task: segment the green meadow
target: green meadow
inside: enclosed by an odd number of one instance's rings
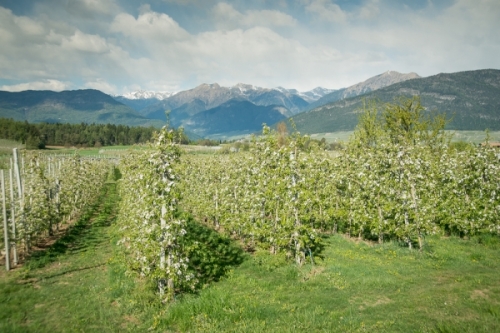
[[[462,141],[471,143],[478,144],[485,141],[487,134],[485,131],[464,131],[446,130],[445,132],[452,136],[450,141],[455,142]],[[352,131],[338,131],[340,132],[322,133],[312,134],[311,138],[321,140],[323,137],[328,143],[339,142],[347,142],[354,132]],[[496,142],[500,141],[500,131],[493,131],[489,132],[490,140]]]

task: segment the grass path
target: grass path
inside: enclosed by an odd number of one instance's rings
[[[109,264],[113,251],[111,226],[114,219],[117,196],[115,184],[109,183],[102,194],[100,203],[81,218],[75,226],[70,229],[69,233],[48,250],[29,261],[25,266],[7,274],[2,272],[0,276],[0,332],[122,332],[134,328],[137,322],[132,316],[126,316],[113,294],[111,276],[112,265]]]

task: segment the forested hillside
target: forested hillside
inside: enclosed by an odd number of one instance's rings
[[[106,124],[88,124],[84,123],[76,124],[44,123],[31,124],[27,122],[17,121],[10,119],[0,118],[0,138],[14,140],[26,144],[28,148],[42,148],[46,145],[53,145],[62,146],[67,145],[76,146],[93,147],[119,145],[130,145],[149,142],[156,128],[152,127],[133,127],[124,125]],[[182,142],[187,142],[188,138],[183,134]]]

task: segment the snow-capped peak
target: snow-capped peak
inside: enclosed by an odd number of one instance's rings
[[[279,86],[272,89],[283,93],[288,93],[289,91],[290,90],[283,87]]]
[[[129,99],[153,99],[163,100],[175,94],[173,93],[164,91],[160,91],[156,92],[152,91],[139,90],[137,91],[136,91],[124,94],[123,97]]]
[[[327,94],[328,94],[334,91],[333,89],[328,89],[320,87],[315,88],[309,91],[301,92],[300,92],[295,89],[288,89],[280,87],[274,89],[284,92],[284,93],[287,92],[291,94],[296,95],[302,98],[310,103],[315,101]]]
[[[237,89],[242,93],[244,93],[248,91],[254,91],[263,89],[250,84],[239,83],[230,88]]]

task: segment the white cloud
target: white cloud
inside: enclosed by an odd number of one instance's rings
[[[308,0],[306,7],[306,11],[310,12],[316,15],[320,20],[336,23],[345,23],[347,19],[347,14],[341,9],[339,5],[333,3],[329,0]]]
[[[128,63],[130,57],[119,46],[111,44],[101,35],[85,33],[79,29],[57,21],[48,20],[43,14],[41,19],[33,19],[21,16],[17,16],[10,11],[0,7],[0,42],[2,46],[2,52],[0,52],[0,79],[9,86],[17,87],[16,83],[30,81],[38,87],[54,85],[54,89],[61,89],[55,83],[69,81],[76,78],[80,80],[92,80],[98,77],[105,77],[109,80],[123,79],[128,74],[121,66]],[[18,87],[27,87],[25,83]]]
[[[87,10],[92,11],[99,13],[106,14],[110,14],[114,12],[118,9],[118,6],[114,0],[80,0],[81,3]]]
[[[103,53],[108,51],[108,47],[106,41],[101,37],[97,35],[93,35],[85,34],[78,30],[77,30],[74,35],[68,38],[64,38],[61,43],[62,48],[93,53]]]
[[[214,82],[228,85],[240,82],[248,82],[263,86],[271,86],[283,85],[304,88],[305,84],[312,85],[320,77],[336,68],[353,68],[352,61],[358,60],[360,56],[342,52],[329,46],[321,46],[309,48],[293,38],[286,38],[267,27],[259,26],[241,29],[208,31],[197,34],[190,34],[184,30],[170,17],[164,14],[151,12],[149,8],[140,8],[144,12],[135,18],[127,14],[121,14],[116,17],[112,26],[112,30],[123,35],[119,40],[127,40],[133,43],[141,43],[144,47],[143,51],[147,56],[128,60],[123,64],[130,76],[135,78],[144,89],[176,90],[190,88],[185,86],[188,77],[192,85]],[[227,17],[240,20],[242,14],[225,4],[217,7]],[[169,28],[174,37],[182,33],[182,38],[158,38],[162,34],[168,34]],[[247,10],[245,14],[249,21],[257,21],[252,18],[253,12]],[[284,83],[282,78],[289,78]]]
[[[111,31],[118,32],[130,37],[137,38],[141,38],[145,40],[152,40],[166,42],[177,40],[182,40],[189,37],[189,34],[175,21],[168,15],[147,10],[150,7],[141,7],[142,13],[136,18],[129,14],[123,13],[117,15],[111,25]]]
[[[169,3],[174,3],[179,5],[183,5],[196,4],[200,1],[198,0],[163,0],[164,2]]]
[[[114,85],[107,82],[104,79],[98,78],[97,79],[92,81],[84,83],[84,87],[87,88],[99,90],[107,94],[113,95],[118,93],[118,88]]]
[[[217,82],[221,84],[230,85],[239,82],[249,82],[253,84],[270,87],[281,85],[306,90],[317,85],[319,81],[329,81],[328,87],[333,85],[332,81],[338,77],[332,73],[342,73],[357,68],[360,61],[380,63],[380,57],[375,59],[363,52],[356,54],[342,52],[337,49],[328,46],[306,47],[296,40],[285,38],[268,28],[256,27],[247,30],[239,29],[228,31],[215,31],[203,33],[195,36],[191,39],[175,45],[178,56],[184,60],[172,61],[166,55],[162,63],[176,63],[171,69],[173,77],[196,77],[198,83],[207,82]],[[324,80],[325,72],[333,75]]]
[[[365,44],[367,48],[384,50],[386,54],[393,54],[392,66],[400,66],[423,75],[430,75],[441,72],[451,72],[460,70],[475,69],[491,67],[500,67],[500,61],[496,60],[500,51],[500,36],[495,28],[500,14],[500,2],[493,0],[457,0],[452,5],[437,12],[433,5],[420,11],[405,11],[384,7],[382,14],[386,19],[379,21],[377,27],[353,27],[349,32],[351,40]]]
[[[244,24],[248,26],[258,25],[265,26],[295,26],[298,22],[291,16],[276,10],[248,10],[244,18]]]
[[[227,85],[246,82],[266,87],[285,86],[305,90],[320,85],[339,88],[346,80],[349,71],[359,70],[361,61],[367,68],[387,60],[379,54],[375,57],[364,51],[357,52],[343,51],[326,43],[308,46],[294,38],[287,38],[266,27],[261,26],[225,31],[210,31],[197,34],[190,34],[168,15],[154,12],[145,5],[137,17],[121,12],[110,23],[110,30],[114,33],[114,37],[85,33],[77,28],[72,31],[54,24],[43,27],[48,33],[38,41],[38,49],[35,53],[32,45],[23,43],[5,44],[12,54],[3,61],[0,54],[0,71],[4,79],[23,80],[30,78],[37,83],[43,78],[62,81],[76,76],[86,82],[83,87],[91,87],[110,93],[122,92],[126,86],[169,91],[187,89],[203,82],[216,82]],[[21,41],[26,38],[27,34],[19,31],[13,40]],[[246,11],[247,22],[256,22],[252,11]],[[140,45],[140,56],[132,57],[129,52],[133,52]],[[236,11],[236,15],[244,15]]]
[[[249,27],[260,26],[265,27],[278,26],[291,27],[297,25],[297,20],[291,16],[282,12],[275,10],[247,10],[244,14],[238,11],[230,4],[222,2],[216,5],[212,10],[217,27],[224,29],[231,29],[239,27]]]
[[[121,9],[115,0],[73,0],[71,1],[65,1],[61,4],[55,4],[58,5],[63,5],[66,11],[73,15],[77,17],[84,17],[91,18],[97,16],[107,16],[115,14]],[[55,0],[56,3],[62,0]]]
[[[43,34],[44,34],[45,30],[40,23],[37,22],[27,17],[21,16],[19,17],[15,17],[14,21],[20,30],[24,33],[28,35],[32,35],[39,36]]]
[[[0,41],[3,47],[4,43],[19,43],[16,40],[17,35],[24,35],[25,39],[33,41],[43,37],[45,30],[41,23],[35,20],[25,16],[16,16],[11,11],[0,6]]]
[[[69,89],[71,86],[71,84],[67,82],[63,82],[56,80],[52,80],[48,79],[48,80],[39,81],[24,83],[13,85],[6,85],[0,86],[0,90],[4,91],[17,92],[27,90],[44,90],[61,91]]]
[[[377,17],[380,13],[380,11],[379,4],[380,6],[379,0],[369,0],[360,8],[359,13],[359,17],[362,19],[373,19]]]
[[[282,86],[306,90],[320,85],[330,88],[339,88],[353,84],[390,69],[406,72],[415,71],[422,75],[482,68],[500,68],[500,36],[497,31],[500,4],[499,0],[457,0],[446,6],[427,5],[416,10],[403,6],[394,6],[386,0],[364,0],[360,5],[341,8],[332,0],[301,0],[307,11],[306,15],[289,16],[297,6],[265,7],[266,1],[260,1],[252,8],[270,8],[263,10],[246,10],[241,1],[227,1],[212,7],[212,2],[202,3],[203,11],[193,2],[182,7],[180,12],[154,12],[149,5],[143,5],[137,13],[128,13],[116,7],[114,1],[99,2],[92,0],[82,0],[75,3],[86,8],[87,16],[78,17],[70,15],[47,14],[48,3],[70,4],[64,0],[47,0],[43,8],[28,17],[15,15],[10,10],[0,7],[0,79],[4,89],[36,89],[28,87],[52,87],[59,89],[91,87],[110,93],[121,93],[136,87],[145,89],[175,91],[187,89],[204,82],[228,85],[243,82],[265,87]],[[199,26],[183,26],[182,16],[194,9],[208,16]],[[313,24],[318,20],[342,24]],[[207,30],[208,26],[215,26],[219,30]],[[86,83],[69,85],[74,80]]]

